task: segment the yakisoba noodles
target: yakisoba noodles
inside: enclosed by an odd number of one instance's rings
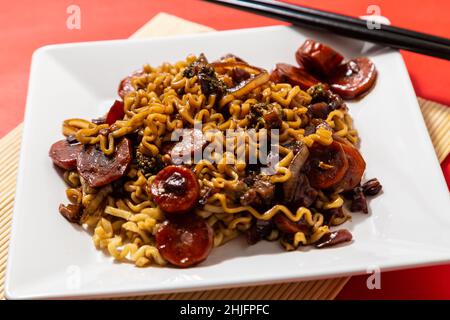
[[[344,205],[346,198],[351,200],[351,209],[366,211],[364,195],[375,195],[381,187],[375,179],[359,185],[366,164],[356,148],[358,137],[345,103],[324,82],[306,85],[278,66],[271,75],[265,70],[252,66],[231,54],[210,64],[202,54],[198,57],[192,55],[174,64],[165,63],[157,67],[147,65],[123,80],[118,88],[121,99],[115,102],[106,117],[92,120],[68,119],[63,124],[65,139],[55,143],[49,153],[56,165],[64,170],[64,179],[68,186],[66,193],[70,204],[60,206],[60,213],[71,222],[80,224],[93,231],[93,244],[118,260],[131,262],[141,267],[153,264],[188,267],[204,260],[212,247],[217,247],[243,233],[252,245],[260,240],[279,241],[287,251],[310,245],[320,248],[351,240],[351,235],[345,228],[334,232],[329,229],[346,221],[351,217]],[[186,129],[180,139],[173,141],[179,129]],[[242,134],[241,138],[227,134],[233,130]],[[264,140],[272,148],[262,153]],[[258,158],[256,163],[248,160]]]

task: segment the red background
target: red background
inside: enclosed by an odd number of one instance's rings
[[[0,93],[2,99],[0,106],[0,115],[1,119],[0,138],[22,121],[25,102],[31,55],[34,50],[43,45],[57,43],[127,38],[153,16],[162,11],[221,30],[253,27],[282,24],[274,20],[201,1],[185,0],[48,0],[24,0],[8,1],[2,0],[0,15]],[[302,0],[289,0],[292,2],[356,16],[365,15],[368,6],[374,4],[381,8],[381,14],[389,18],[394,25],[426,32],[450,38],[450,20],[447,15],[450,10],[450,0],[410,0],[406,1],[372,0],[342,0],[338,1],[317,0],[313,2]],[[381,279],[381,290],[368,290],[366,286],[367,276],[353,277],[338,297],[340,299],[391,299],[395,298],[418,299],[450,299],[450,265],[382,273]],[[450,86],[450,62],[407,52],[402,52],[417,95],[429,99],[445,104],[450,105],[450,97],[448,93]],[[81,30],[70,30],[66,28],[67,8],[71,4],[77,4],[81,9]],[[444,171],[448,182],[450,175],[450,161],[448,157],[443,165]]]

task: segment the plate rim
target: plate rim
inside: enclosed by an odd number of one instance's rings
[[[202,282],[172,284],[164,289],[157,290],[151,289],[127,289],[122,291],[102,289],[72,294],[62,291],[52,294],[32,294],[28,296],[20,293],[16,294],[11,286],[10,275],[13,262],[9,257],[14,248],[13,242],[17,237],[16,233],[17,227],[17,217],[16,208],[18,201],[15,201],[12,216],[10,239],[5,279],[5,298],[10,299],[70,298],[88,298],[130,296],[195,291],[203,289],[211,290],[216,289],[280,283],[288,281],[305,281],[323,279],[329,279],[352,275],[365,274],[359,267],[353,269],[345,268],[347,271],[342,270],[335,273],[330,277],[329,273],[324,272],[311,276],[302,276],[290,274],[286,276],[276,277],[264,280],[257,276],[250,277],[246,280],[236,281],[210,281],[206,284]],[[30,97],[36,80],[36,65],[43,55],[49,51],[58,50],[76,47],[103,45],[119,45],[132,42],[152,42],[159,41],[168,42],[178,39],[184,39],[204,37],[220,34],[237,34],[243,32],[249,33],[280,29],[298,29],[286,26],[269,26],[263,27],[239,29],[191,34],[177,35],[165,37],[142,39],[123,39],[100,41],[92,41],[45,45],[35,50],[32,55],[25,111],[23,132],[21,140],[22,144],[29,131],[31,101]],[[402,73],[406,80],[409,92],[405,95],[410,99],[414,98],[416,105],[416,111],[421,119],[421,125],[428,140],[427,144],[435,159],[434,169],[439,171],[441,183],[445,180],[436,155],[429,135],[408,73],[402,55],[396,50],[390,49],[401,63]],[[450,251],[448,255],[436,255],[432,258],[418,262],[407,262],[387,264],[380,270],[387,271],[443,264],[450,261]],[[22,178],[25,158],[21,149],[19,160],[16,182],[15,200],[22,187]]]

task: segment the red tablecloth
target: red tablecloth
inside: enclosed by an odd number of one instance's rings
[[[19,0],[15,1],[2,1],[0,15],[0,94],[2,98],[0,105],[0,115],[1,119],[0,138],[22,121],[25,101],[31,54],[37,48],[47,44],[69,42],[126,38],[156,14],[163,11],[221,30],[282,24],[274,20],[200,1],[181,0],[31,0]],[[337,1],[317,0],[313,2],[302,0],[289,0],[298,3],[357,16],[366,14],[367,7],[372,4],[377,4],[381,9],[381,14],[389,18],[393,24],[450,38],[450,21],[447,16],[450,11],[450,0],[417,0],[399,1],[379,0],[375,2],[371,0],[343,0]],[[437,298],[450,299],[450,265],[442,266],[383,273],[381,277],[382,290],[368,290],[366,286],[367,276],[353,277],[339,296],[340,299],[366,299],[370,298],[389,299],[396,298],[419,299]],[[450,62],[410,53],[402,52],[418,97],[419,96],[450,105],[450,97],[448,93],[450,86]],[[66,28],[67,6],[75,4],[81,8],[81,30],[70,30]],[[450,161],[448,158],[443,166],[447,181],[450,176]]]

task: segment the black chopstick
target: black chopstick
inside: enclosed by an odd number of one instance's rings
[[[273,0],[241,0],[244,2],[264,4],[269,6],[292,11],[305,14],[313,15],[327,19],[353,24],[363,27],[367,27],[368,21],[350,16],[346,15],[338,14],[332,12],[320,10],[302,6]],[[433,35],[397,27],[380,23],[379,25],[379,29],[388,32],[412,37],[443,44],[445,45],[450,46],[450,39],[445,38]]]
[[[206,0],[208,1],[222,4],[228,6],[260,14],[288,22],[299,26],[323,30],[345,36],[379,44],[385,46],[389,46],[398,49],[402,49],[414,52],[450,60],[450,46],[445,44],[439,43],[434,41],[430,38],[426,39],[405,34],[401,34],[381,29],[368,29],[365,23],[364,26],[349,22],[344,19],[338,20],[330,17],[322,16],[309,12],[299,12],[294,10],[267,4],[253,0],[240,1],[238,0]]]

